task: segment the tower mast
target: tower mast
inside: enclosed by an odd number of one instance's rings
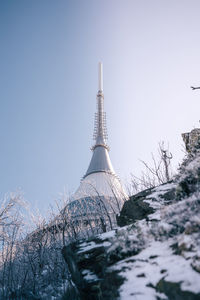
[[[108,149],[108,147],[106,143],[107,139],[107,135],[106,118],[106,114],[104,111],[104,103],[103,84],[103,66],[101,62],[99,64],[99,73],[98,84],[97,103],[97,111],[95,114],[95,120],[94,133],[93,137],[95,141],[95,144],[92,149],[94,150],[97,146],[102,146]]]
[[[94,132],[93,137],[95,141],[95,143],[93,147],[92,146],[93,155],[89,166],[84,178],[93,173],[102,172],[108,173],[114,175],[115,173],[110,160],[109,153],[108,155],[109,148],[107,144],[107,133],[106,118],[106,114],[104,111],[104,105],[103,82],[103,66],[101,62],[100,61],[98,68],[98,90],[96,98],[97,102],[97,111],[95,114]]]

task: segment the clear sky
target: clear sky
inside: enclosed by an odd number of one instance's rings
[[[97,87],[97,66],[99,61],[103,61],[104,71],[104,89],[111,160],[118,175],[124,180],[132,173],[138,175],[142,168],[139,158],[149,162],[151,157],[151,152],[155,152],[159,141],[163,140],[169,143],[175,166],[183,158],[181,133],[199,126],[200,112],[200,92],[191,90],[190,85],[200,85],[200,0],[103,0],[99,1],[95,0],[0,0],[0,194],[21,189],[24,193],[25,199],[43,212],[64,190],[72,192],[78,187],[81,178],[85,173],[90,161]]]

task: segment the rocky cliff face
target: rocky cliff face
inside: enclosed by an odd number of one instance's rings
[[[185,144],[186,149],[188,152],[192,152],[196,146],[197,144],[198,142],[199,144],[200,138],[200,128],[196,128],[191,131],[192,132],[187,133],[183,133],[182,136],[183,140]]]
[[[121,226],[110,232],[102,234],[90,240],[75,243],[63,248],[63,255],[69,267],[71,274],[71,285],[66,293],[66,299],[113,299],[135,299],[140,300],[163,299],[200,299],[200,156],[198,148],[182,165],[176,178],[171,182],[152,189],[147,190],[132,197],[125,204],[118,219],[118,225]]]

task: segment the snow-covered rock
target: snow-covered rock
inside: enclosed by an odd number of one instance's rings
[[[72,299],[83,299],[92,300],[99,299],[145,300],[168,299],[172,300],[193,299],[200,299],[200,184],[200,171],[199,156],[198,152],[194,157],[188,159],[182,166],[178,175],[174,181],[145,191],[134,196],[124,206],[118,219],[118,224],[125,227],[119,227],[113,231],[98,236],[87,241],[79,242],[70,245],[73,249],[72,261],[74,261],[75,273],[78,272],[78,277],[74,279],[74,284],[78,291],[78,298]],[[66,248],[65,259],[68,255]],[[79,277],[80,282],[76,281]]]

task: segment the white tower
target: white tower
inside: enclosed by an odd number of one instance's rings
[[[97,111],[95,115],[94,137],[95,143],[93,147],[92,146],[93,155],[86,173],[81,181],[80,186],[72,197],[69,205],[73,208],[73,216],[81,220],[83,217],[92,219],[94,224],[102,213],[105,217],[105,221],[109,227],[112,227],[110,222],[115,223],[116,221],[116,216],[120,211],[124,202],[127,198],[119,179],[115,173],[114,169],[113,169],[109,155],[109,148],[107,144],[107,139],[106,116],[104,109],[103,79],[103,72],[102,63],[99,63],[99,74],[97,100]]]

